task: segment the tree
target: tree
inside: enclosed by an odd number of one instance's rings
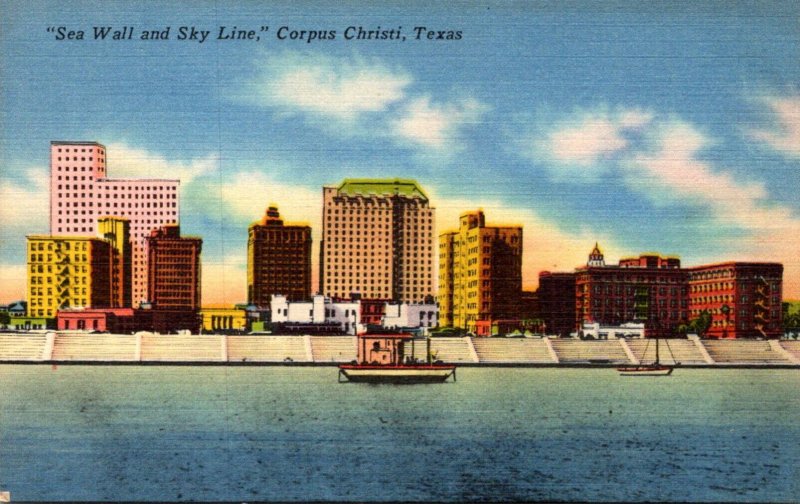
[[[698,336],[703,337],[711,325],[712,318],[710,312],[707,310],[702,310],[698,317],[690,321],[689,325],[689,329],[696,333]]]
[[[791,314],[785,315],[783,321],[784,328],[784,332],[787,333],[796,335],[800,334],[800,312]]]

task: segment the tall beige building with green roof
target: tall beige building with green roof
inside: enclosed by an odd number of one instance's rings
[[[389,299],[400,302],[422,302],[429,296],[435,296],[434,249],[435,209],[430,207],[428,197],[416,181],[405,179],[347,179],[338,186],[323,187],[323,227],[320,251],[320,286],[324,295],[336,298],[350,298],[355,292],[365,299]]]

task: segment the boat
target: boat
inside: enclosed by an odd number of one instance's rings
[[[339,365],[339,382],[386,383],[397,384],[442,383],[451,378],[456,381],[456,366],[433,360],[430,348],[430,339],[426,339],[427,347],[427,358],[423,361],[418,360],[414,354],[415,341],[411,334],[396,333],[398,334],[365,334],[357,336],[357,360],[352,363]],[[411,354],[406,356],[406,348],[410,342]]]
[[[659,348],[659,338],[655,338],[655,360],[649,364],[641,363],[637,365],[629,366],[622,366],[617,368],[617,369],[621,376],[669,376],[673,371],[675,366],[662,364],[660,361]],[[647,347],[645,347],[645,352],[646,354]]]

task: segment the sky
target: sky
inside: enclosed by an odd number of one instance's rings
[[[679,256],[685,267],[730,260],[782,262],[784,266],[784,298],[800,300],[800,4],[792,2],[452,2],[434,7],[426,3],[350,2],[70,2],[4,1],[0,24],[0,303],[25,298],[25,235],[47,233],[49,144],[51,140],[95,141],[106,145],[109,177],[180,178],[182,234],[203,237],[203,304],[229,304],[246,301],[246,228],[275,203],[287,222],[310,222],[316,249],[321,232],[322,187],[350,177],[396,177],[416,179],[429,194],[439,233],[455,227],[460,212],[483,208],[488,224],[524,225],[523,287],[535,289],[540,271],[570,271],[582,264],[597,241],[609,263],[648,252]],[[386,39],[346,39],[359,28],[385,33]],[[131,27],[132,39],[113,40],[113,31]],[[95,39],[95,29],[112,27],[106,39]],[[242,30],[249,39],[223,38]]]

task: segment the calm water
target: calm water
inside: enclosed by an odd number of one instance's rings
[[[791,370],[679,370],[669,378],[622,378],[611,369],[458,369],[458,383],[408,386],[336,384],[336,368],[98,367],[0,366],[0,490],[11,490],[13,500],[488,500],[550,500],[797,501],[800,494],[800,372]]]

